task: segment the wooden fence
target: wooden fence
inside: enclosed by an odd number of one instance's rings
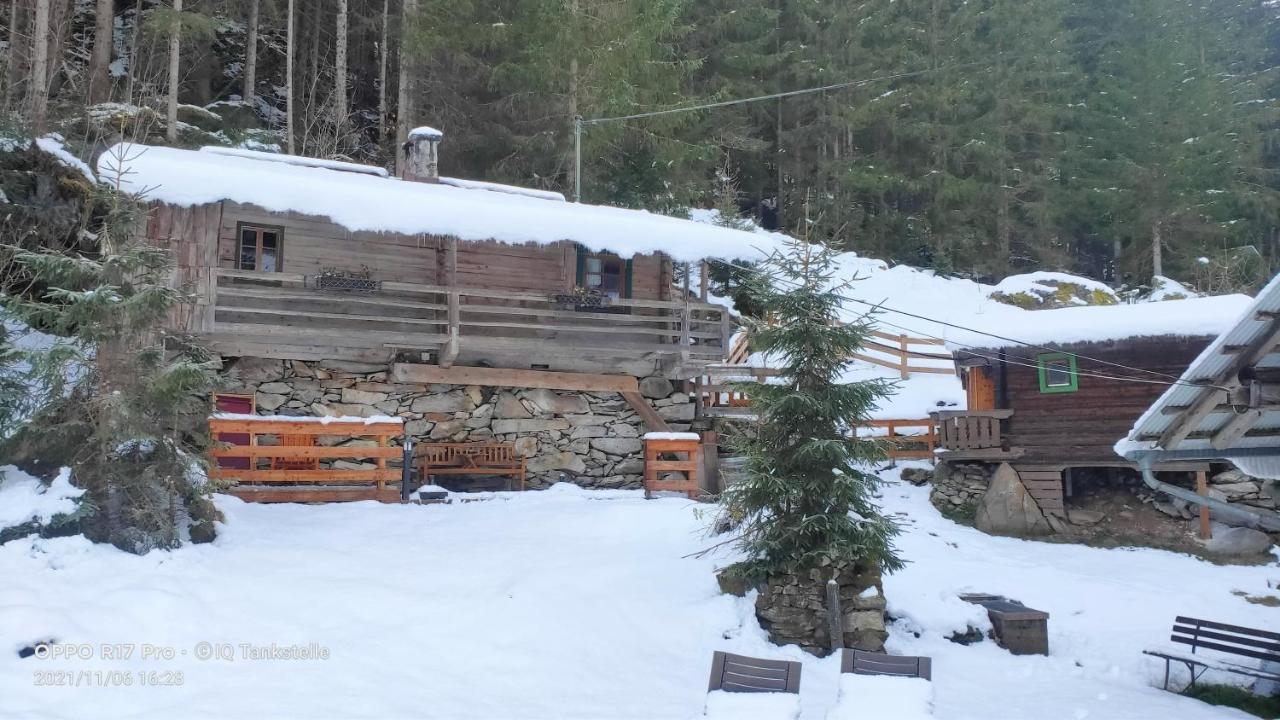
[[[908,459],[933,459],[935,450],[938,446],[937,424],[929,417],[919,419],[895,419],[869,420],[862,427],[883,428],[887,431],[885,436],[873,436],[886,444],[886,454],[891,460]],[[925,432],[920,434],[901,434],[897,431],[903,428],[924,428]]]
[[[398,483],[402,476],[402,469],[387,467],[387,460],[402,458],[402,448],[390,446],[390,438],[403,436],[403,424],[399,422],[332,421],[287,417],[227,415],[210,417],[210,431],[217,442],[209,454],[213,462],[209,478],[238,482],[229,492],[244,499],[265,502],[312,502],[363,499],[399,500],[399,488],[388,488],[387,483]],[[353,469],[322,467],[322,461],[369,460],[376,466],[371,469]],[[344,438],[364,438],[372,441],[356,445],[319,445],[320,436]]]
[[[955,367],[929,367],[911,363],[912,360],[928,359],[946,361],[949,365],[952,361],[950,354],[920,352],[909,349],[911,345],[945,346],[945,342],[939,339],[914,337],[904,334],[894,335],[874,330],[869,333],[872,338],[885,341],[867,340],[863,346],[864,351],[871,350],[893,356],[892,360],[870,355],[865,352],[854,353],[853,357],[859,360],[898,371],[902,380],[909,379],[911,373],[955,374]]]

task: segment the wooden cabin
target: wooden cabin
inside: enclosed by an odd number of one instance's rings
[[[1001,328],[1010,341],[1001,341],[987,335],[983,344],[954,345],[955,362],[966,391],[966,410],[935,412],[940,460],[950,463],[965,462],[1010,463],[1044,510],[1061,510],[1065,482],[1074,468],[1137,467],[1113,449],[1147,408],[1177,379],[1213,339],[1216,328],[1228,324],[1247,300],[1239,295],[1123,306],[1075,308],[1032,312],[1022,328]],[[1174,463],[1160,469],[1183,469]]]
[[[407,140],[408,170],[402,180],[370,166],[220,148],[197,151],[130,145],[111,147],[99,160],[99,170],[154,199],[140,234],[177,252],[177,284],[195,290],[198,300],[173,321],[175,328],[201,336],[220,355],[383,362],[398,358],[433,364],[691,378],[707,363],[721,361],[727,352],[732,319],[724,306],[708,302],[706,286],[687,288],[680,270],[707,257],[747,256],[760,241],[759,235],[632,210],[567,203],[560,194],[435,176],[437,133]]]
[[[175,251],[174,286],[193,292],[196,301],[177,308],[169,329],[192,335],[224,359],[230,390],[248,399],[259,415],[324,416],[360,431],[362,417],[395,420],[417,447],[476,444],[499,448],[532,488],[566,480],[590,487],[639,487],[643,479],[645,432],[694,430],[697,397],[685,383],[728,354],[733,323],[730,309],[710,296],[705,279],[690,288],[691,267],[704,279],[706,258],[753,257],[771,237],[634,210],[570,203],[557,193],[438,176],[436,169],[441,133],[422,127],[406,138],[401,178],[370,166],[224,148],[189,150],[121,144],[107,150],[97,161],[100,176],[149,199],[150,209],[137,231],[147,242]],[[386,462],[398,452],[357,438],[319,447],[313,437],[294,438],[302,447],[278,447],[270,469],[257,467],[270,456],[258,448],[218,450],[216,476],[241,480],[241,497],[266,500],[400,497],[384,485],[400,477]],[[377,488],[244,488],[247,479],[287,483],[304,475],[321,483],[376,482]],[[237,416],[235,433],[254,433],[252,423]]]

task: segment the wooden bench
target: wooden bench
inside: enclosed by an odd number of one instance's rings
[[[1047,612],[1030,608],[1017,601],[1008,599],[1002,596],[979,594],[961,594],[960,598],[968,602],[980,605],[986,609],[999,645],[1015,655],[1037,654],[1048,655],[1047,623],[1049,616]]]
[[[708,691],[721,690],[727,692],[766,692],[799,693],[801,663],[793,661],[769,660],[717,651],[714,653]]]
[[[1199,649],[1211,650],[1228,655],[1276,663],[1280,663],[1280,633],[1179,616],[1174,619],[1171,637],[1172,642],[1191,646],[1191,656]],[[1206,672],[1211,669],[1259,679],[1280,681],[1280,673],[1223,660],[1216,661],[1156,650],[1144,650],[1145,654],[1164,659],[1166,663],[1164,689],[1168,689],[1171,663],[1176,661],[1187,665],[1191,678],[1191,687]]]
[[[477,475],[518,477],[520,490],[525,490],[526,460],[517,454],[513,444],[507,443],[421,443],[417,451],[420,477],[424,483],[429,483],[431,475]]]

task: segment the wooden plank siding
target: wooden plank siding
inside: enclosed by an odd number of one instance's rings
[[[1043,393],[1040,389],[1035,349],[1023,348],[1008,351],[1009,359],[1032,367],[1003,362],[996,380],[1002,391],[1002,407],[1014,411],[1007,423],[1007,445],[1025,450],[1020,460],[1025,463],[1070,465],[1117,464],[1123,462],[1112,449],[1115,442],[1126,435],[1136,420],[1167,388],[1166,384],[1099,378],[1086,373],[1159,381],[1175,379],[1207,345],[1211,338],[1164,337],[1134,338],[1121,341],[1061,346],[1054,349],[1077,354],[1079,373],[1076,392]],[[1170,378],[1099,363],[1085,357],[1167,374]]]
[[[446,284],[445,257],[446,238],[440,236],[350,231],[325,218],[294,213],[274,213],[252,205],[223,202],[218,245],[218,266],[231,269],[236,267],[238,225],[245,224],[282,228],[283,272],[313,275],[326,268],[357,270],[366,265],[376,280],[434,284]],[[552,294],[571,290],[576,284],[576,245],[566,242],[548,245],[460,241],[457,245],[457,264],[453,283],[459,286]],[[668,299],[664,296],[664,260],[655,254],[635,257],[632,263],[632,299]]]

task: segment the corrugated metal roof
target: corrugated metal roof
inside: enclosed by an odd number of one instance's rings
[[[1259,294],[1244,314],[1201,353],[1180,377],[1180,384],[1171,386],[1136,422],[1128,437],[1117,443],[1116,450],[1123,455],[1154,449],[1199,450],[1212,449],[1211,438],[1235,418],[1238,413],[1248,411],[1247,406],[1227,406],[1228,393],[1222,387],[1226,385],[1240,387],[1240,372],[1248,368],[1280,368],[1280,356],[1273,347],[1263,350],[1268,354],[1250,363],[1242,356],[1275,333],[1275,324],[1280,321],[1280,276],[1276,276]],[[1238,448],[1276,447],[1280,452],[1280,410],[1265,410],[1245,435],[1218,449]],[[1209,394],[1216,398],[1216,406],[1192,428],[1185,438],[1169,447],[1159,447],[1158,439],[1189,413],[1189,407]]]

